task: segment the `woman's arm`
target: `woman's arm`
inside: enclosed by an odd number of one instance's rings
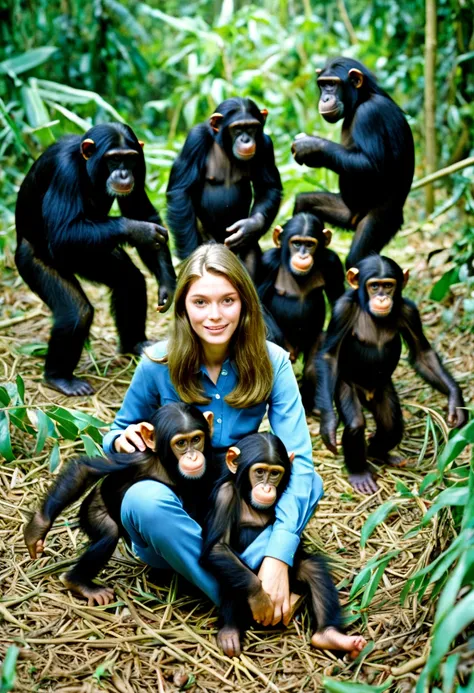
[[[160,405],[160,395],[158,389],[158,370],[160,365],[150,360],[147,356],[143,356],[136,370],[125,396],[122,406],[117,414],[109,432],[105,434],[103,441],[103,449],[107,455],[115,450],[114,445],[115,441],[130,425],[150,420],[152,415]]]

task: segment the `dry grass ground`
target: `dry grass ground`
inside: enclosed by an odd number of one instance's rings
[[[319,691],[323,675],[378,684],[394,675],[393,689],[410,690],[426,654],[433,609],[429,595],[420,603],[413,596],[401,607],[399,597],[408,577],[429,563],[452,540],[452,519],[447,511],[411,538],[406,534],[419,524],[429,505],[420,497],[402,497],[400,482],[414,492],[433,465],[438,447],[431,435],[423,453],[428,410],[445,413],[445,400],[419,380],[404,359],[394,378],[405,408],[406,432],[402,447],[411,461],[405,469],[383,469],[379,476],[380,492],[367,498],[352,493],[341,460],[322,448],[316,419],[308,420],[314,443],[314,464],[324,480],[325,494],[304,535],[308,545],[331,555],[342,602],[346,605],[353,579],[369,559],[396,548],[399,552],[390,562],[370,604],[361,610],[361,618],[348,627],[349,632],[361,632],[370,643],[360,661],[349,663],[310,648],[307,613],[304,609],[286,629],[251,629],[241,658],[232,660],[221,654],[215,644],[216,611],[208,601],[188,592],[176,579],[164,579],[133,560],[121,544],[100,579],[115,587],[117,600],[107,608],[89,607],[66,591],[58,577],[83,544],[76,517],[77,504],[59,518],[49,536],[44,557],[31,562],[22,540],[22,525],[52,479],[47,467],[50,443],[40,455],[34,456],[34,439],[15,430],[12,439],[17,462],[0,465],[0,576],[1,580],[0,623],[1,656],[12,641],[21,647],[15,690],[33,692],[89,693],[93,691],[162,693],[183,689],[201,691]],[[115,355],[116,339],[103,287],[86,287],[97,308],[91,339],[92,351],[83,355],[79,371],[93,383],[97,393],[91,398],[67,399],[42,385],[42,360],[16,353],[20,345],[48,340],[49,312],[19,279],[10,281],[3,291],[4,312],[0,348],[1,380],[14,380],[20,372],[26,384],[26,402],[33,408],[57,404],[88,412],[107,422],[112,421],[135,368],[131,360]],[[467,399],[472,400],[474,351],[472,334],[441,332],[441,307],[425,303],[423,314],[428,334],[463,385]],[[376,528],[363,550],[360,545],[360,531],[367,517],[380,503],[394,497],[398,507]],[[414,298],[430,277],[415,246],[394,253],[415,267]],[[165,336],[169,317],[158,316],[149,306],[149,338]],[[61,441],[61,461],[83,450],[81,442]],[[473,666],[462,645],[462,666]],[[14,323],[12,317],[23,314],[34,316]],[[352,609],[360,607],[360,598],[354,599]],[[149,281],[149,297],[157,292]]]

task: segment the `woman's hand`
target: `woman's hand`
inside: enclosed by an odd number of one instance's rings
[[[270,625],[275,625],[281,621],[287,626],[291,617],[290,597],[289,586],[288,565],[279,559],[266,556],[263,561],[259,571],[258,576],[262,583],[262,587],[272,600],[274,608],[273,618]]]
[[[142,435],[142,429],[145,428],[153,432],[153,426],[147,422],[142,422],[137,424],[131,424],[124,430],[120,436],[115,439],[114,446],[116,452],[125,453],[132,453],[138,450],[142,452],[145,451],[147,446]]]

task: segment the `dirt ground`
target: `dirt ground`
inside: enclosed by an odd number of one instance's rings
[[[323,676],[379,684],[393,676],[393,690],[411,691],[426,654],[434,605],[428,592],[421,603],[412,595],[401,605],[399,596],[409,577],[432,561],[454,536],[450,512],[444,512],[413,536],[430,503],[416,493],[426,473],[433,468],[443,437],[441,419],[446,413],[445,398],[431,390],[410,368],[405,355],[394,377],[402,401],[407,430],[401,448],[410,460],[407,468],[379,470],[379,493],[365,498],[351,491],[340,455],[336,458],[322,446],[317,419],[307,419],[313,439],[315,467],[324,480],[325,494],[303,537],[309,548],[329,554],[348,621],[348,633],[362,633],[369,642],[361,658],[350,663],[310,647],[308,615],[304,607],[287,628],[250,629],[241,658],[232,660],[221,654],[216,645],[216,612],[211,603],[186,589],[177,579],[157,574],[133,560],[121,543],[100,579],[115,588],[117,600],[107,607],[90,607],[67,591],[58,578],[85,542],[77,526],[77,503],[61,516],[48,536],[45,555],[31,562],[22,539],[22,525],[52,480],[47,464],[52,447],[49,440],[43,452],[35,456],[33,437],[12,428],[12,439],[16,462],[0,464],[0,629],[1,657],[11,642],[20,647],[15,690],[65,693],[207,691],[319,691]],[[2,290],[3,308],[0,362],[3,367],[3,381],[14,381],[20,373],[26,385],[25,401],[32,410],[56,404],[89,413],[108,423],[113,420],[134,370],[135,361],[116,355],[116,338],[105,288],[84,284],[96,308],[90,351],[84,353],[78,370],[97,388],[94,397],[68,399],[42,385],[42,359],[17,353],[22,345],[47,341],[50,322],[49,311],[11,271]],[[393,256],[412,267],[411,297],[420,302],[426,331],[471,401],[473,392],[474,338],[470,333],[447,329],[442,320],[442,306],[426,300],[428,286],[443,269],[427,269],[425,259],[431,244],[418,233],[395,248]],[[369,560],[393,550],[398,552],[389,562],[374,595],[357,596],[349,603],[352,581]],[[360,545],[360,531],[369,514],[390,498],[397,502],[392,512],[374,531],[364,549]],[[170,316],[159,316],[153,309],[157,289],[149,278],[149,339],[165,336]],[[81,441],[60,440],[61,461],[84,450]],[[468,652],[460,645],[462,667],[472,667]],[[433,436],[427,414],[435,424]],[[403,495],[406,487],[415,495]]]

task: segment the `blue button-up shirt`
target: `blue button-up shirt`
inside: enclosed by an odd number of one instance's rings
[[[235,389],[238,379],[238,372],[235,363],[228,359],[224,362],[216,384],[211,380],[204,366],[200,368],[202,385],[205,395],[210,398],[209,404],[197,405],[201,411],[212,411],[214,415],[213,448],[216,452],[222,452],[249,434],[257,432],[267,409],[271,430],[280,437],[289,453],[295,453],[289,485],[276,506],[276,519],[270,534],[265,554],[281,560],[291,566],[300,539],[300,535],[323,493],[322,481],[314,469],[312,458],[312,445],[297,383],[289,359],[288,353],[273,343],[266,342],[273,370],[273,386],[268,400],[252,407],[239,409],[226,403],[224,398]],[[170,378],[167,364],[157,363],[144,356],[137,367],[121,408],[103,442],[106,454],[112,450],[114,441],[128,425],[149,420],[159,406],[180,400]],[[166,342],[161,342],[148,349],[153,358],[162,358],[166,353],[167,347]]]

